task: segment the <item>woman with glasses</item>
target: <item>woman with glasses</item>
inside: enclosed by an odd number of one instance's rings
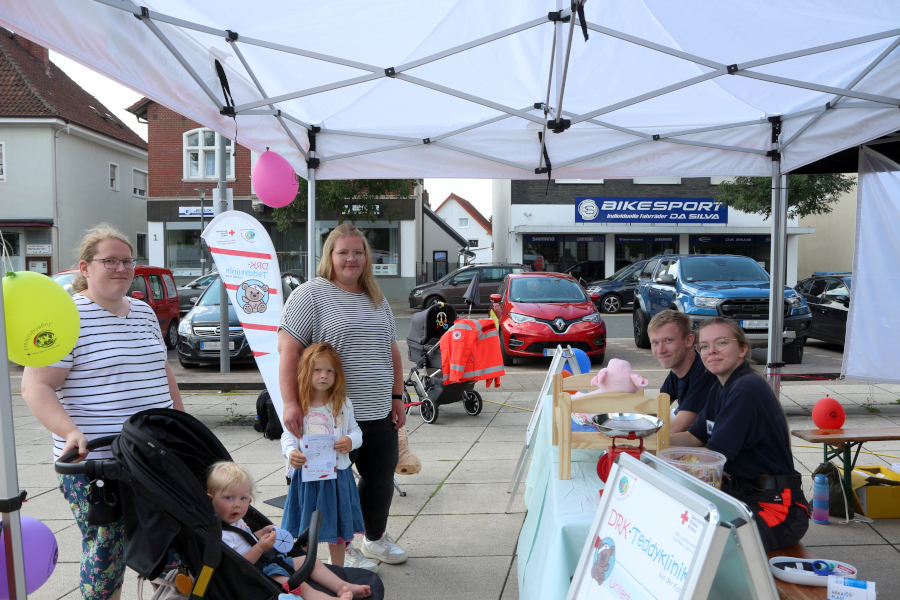
[[[699,327],[697,348],[705,368],[718,378],[719,384],[689,430],[671,435],[671,446],[705,446],[724,455],[727,459],[722,490],[747,504],[753,514],[766,551],[787,547],[797,543],[808,529],[810,513],[808,503],[802,491],[801,477],[794,468],[787,419],[779,402],[764,379],[751,370],[748,361],[750,346],[743,332],[734,321],[717,317],[704,321]]]
[[[135,261],[132,245],[124,235],[109,225],[102,224],[85,232],[80,246],[79,275],[73,284],[75,302],[80,318],[80,333],[73,350],[58,363],[45,367],[25,367],[22,380],[22,396],[37,420],[52,433],[54,458],[77,448],[80,460],[110,458],[109,450],[87,451],[88,440],[119,433],[125,420],[141,410],[152,408],[183,408],[177,384],[167,361],[167,352],[156,316],[148,304],[127,296],[134,274]],[[85,475],[59,475],[60,489],[68,502],[83,536],[80,587],[83,598],[93,600],[118,599],[124,575],[124,525],[122,519],[103,525],[95,525],[88,522],[90,484]]]

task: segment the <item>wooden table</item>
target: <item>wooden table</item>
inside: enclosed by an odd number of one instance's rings
[[[852,493],[851,474],[863,443],[873,441],[885,441],[900,440],[900,427],[881,427],[875,428],[817,429],[807,429],[791,430],[792,435],[810,442],[823,444],[824,458],[826,462],[835,457],[839,457],[843,464],[843,484],[848,501],[853,497]]]

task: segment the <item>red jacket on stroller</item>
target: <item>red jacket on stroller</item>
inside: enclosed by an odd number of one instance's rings
[[[467,381],[486,380],[487,387],[494,386],[499,388],[499,380],[505,373],[496,325],[492,319],[473,320],[469,319],[458,319],[455,323],[440,339],[440,347],[443,377],[444,383],[455,383]]]

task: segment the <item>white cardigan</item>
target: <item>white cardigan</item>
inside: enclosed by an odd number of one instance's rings
[[[355,419],[353,408],[349,399],[345,399],[341,413],[342,417],[340,424],[336,425],[332,416],[332,428],[335,432],[336,441],[342,437],[346,436],[350,437],[353,451],[362,445],[362,433]],[[294,450],[301,450],[301,440],[284,428],[281,439],[282,454],[286,461],[285,477],[292,478],[295,470],[290,464],[289,455]],[[352,463],[348,454],[337,453],[336,467],[340,470],[350,467]]]

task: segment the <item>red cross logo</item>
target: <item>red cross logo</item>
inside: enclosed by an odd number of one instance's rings
[[[687,519],[689,519],[687,510],[681,515],[682,526],[683,525],[689,520]]]

